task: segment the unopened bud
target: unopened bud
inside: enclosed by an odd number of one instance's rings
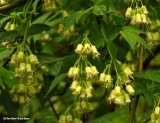
[[[74,80],[76,81],[73,81],[70,87],[71,90],[76,90],[76,89],[78,85],[78,81]]]
[[[70,16],[69,15],[66,10],[63,10],[62,13],[62,17],[66,18],[66,17]]]
[[[31,73],[32,71],[31,65],[30,64],[26,64],[26,71],[27,73]]]
[[[125,15],[127,18],[130,18],[132,14],[132,8],[130,7],[128,8],[127,9]]]
[[[24,52],[20,51],[21,52],[18,52],[17,56],[17,60],[18,62],[22,62],[24,58]]]
[[[76,50],[75,48],[75,52],[78,54],[81,54],[82,53],[83,45],[82,44],[78,44]]]
[[[8,31],[10,30],[11,22],[7,22],[7,23],[4,29]]]
[[[37,56],[33,54],[31,54],[30,53],[29,58],[31,65],[35,65],[40,63],[39,62]]]
[[[116,86],[114,90],[115,90],[115,94],[116,96],[120,96],[121,94],[121,87],[120,86]]]
[[[91,66],[92,75],[95,76],[97,76],[99,73],[96,67],[95,66]]]
[[[125,89],[126,89],[126,90],[130,95],[134,95],[135,91],[132,87],[131,85],[127,85]]]
[[[102,73],[101,73],[99,78],[99,82],[103,82],[101,83],[105,82],[106,74]]]
[[[87,44],[84,44],[83,51],[84,54],[89,54],[91,51],[91,45],[89,43],[85,43]]]

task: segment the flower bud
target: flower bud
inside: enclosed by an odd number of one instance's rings
[[[10,30],[14,30],[16,27],[16,25],[14,23],[10,25]]]
[[[85,113],[87,111],[88,107],[86,101],[82,101],[81,104],[82,109]]]
[[[79,76],[79,68],[78,67],[74,67],[73,73],[72,74],[73,78],[75,78]]]
[[[20,83],[17,87],[17,93],[22,94],[22,93],[26,93],[27,91],[27,89],[25,85],[21,83],[21,85]]]
[[[91,50],[93,57],[98,57],[100,54],[97,50],[95,46],[92,45],[91,48]]]
[[[26,64],[26,71],[27,73],[31,73],[32,71],[31,65],[30,64]]]
[[[128,77],[132,76],[133,72],[131,71],[129,67],[125,67],[124,70],[124,74]]]
[[[93,96],[91,92],[91,89],[90,88],[86,88],[85,90],[86,96],[87,98],[91,98]]]
[[[134,25],[136,24],[136,15],[133,15],[131,18],[131,24]]]
[[[73,122],[74,123],[84,123],[80,120],[81,119],[75,118]]]
[[[61,115],[59,119],[58,123],[66,123],[67,121],[67,120],[66,116],[62,115]]]
[[[23,95],[19,95],[19,103],[22,104],[26,103],[25,98],[25,96]]]
[[[7,23],[4,29],[8,31],[10,30],[11,22],[7,22]]]
[[[70,32],[74,32],[75,30],[74,25],[71,25],[69,29]]]
[[[26,64],[22,62],[21,64],[20,62],[19,73],[20,74],[24,74],[24,73],[26,69]]]
[[[102,73],[101,73],[99,78],[99,82],[101,82],[101,83],[105,82],[106,74]]]
[[[10,63],[11,65],[15,65],[16,63],[16,54],[13,54],[11,58]]]
[[[78,85],[78,81],[74,80],[76,81],[73,81],[70,87],[71,90],[76,90],[76,89]]]
[[[130,7],[128,8],[127,9],[125,15],[127,18],[130,18],[132,14],[132,8]]]
[[[120,95],[120,96],[115,97],[115,99],[114,103],[120,105],[125,105],[124,98],[124,97]]]
[[[115,90],[112,90],[108,99],[110,102],[114,101],[116,96],[115,95]]]
[[[113,82],[112,81],[111,74],[110,76],[109,74],[105,76],[105,81],[109,83]]]
[[[87,78],[91,78],[92,76],[92,72],[91,67],[87,66],[85,69],[85,70],[87,77]]]
[[[58,33],[62,33],[64,30],[64,26],[61,22],[61,24],[59,24],[58,29]]]
[[[41,72],[44,74],[48,72],[49,70],[46,66],[42,65],[44,66],[41,66]]]
[[[78,95],[81,93],[82,87],[80,86],[78,86],[74,92],[71,94]]]
[[[24,58],[24,52],[20,51],[21,52],[18,52],[17,56],[17,60],[18,62],[22,62]]]
[[[73,119],[72,114],[71,116],[70,114],[66,116],[67,120],[67,123],[73,123]]]
[[[130,97],[126,92],[124,95],[125,103],[127,103],[127,104],[131,102]]]
[[[9,41],[4,41],[1,43],[3,44],[1,45],[5,47],[9,45]]]
[[[121,94],[121,87],[120,86],[116,86],[114,90],[115,90],[115,96],[120,96]]]
[[[146,6],[142,6],[140,9],[143,14],[148,14],[149,12],[147,10]]]
[[[68,72],[68,74],[67,74],[69,78],[72,78],[73,76],[74,67],[71,67]]]
[[[62,17],[66,18],[66,17],[70,16],[69,15],[66,10],[63,10],[62,13]]]
[[[82,53],[83,45],[82,44],[78,44],[76,50],[75,48],[75,52],[78,54],[81,54]]]
[[[91,45],[89,43],[85,43],[87,44],[84,44],[83,51],[84,54],[89,54],[91,51]]]
[[[127,85],[125,89],[126,89],[126,90],[130,95],[134,95],[135,91],[132,87],[131,85]]]
[[[147,19],[145,14],[141,14],[142,23],[147,24]]]
[[[140,24],[142,20],[141,19],[141,14],[138,13],[134,16],[136,16],[135,20],[136,18],[136,23],[139,24]]]
[[[29,95],[33,95],[36,94],[36,91],[33,85],[31,85],[31,84],[27,86],[28,91]]]
[[[96,67],[95,66],[91,66],[90,68],[92,72],[93,77],[94,76],[97,76],[99,73]]]
[[[35,65],[40,63],[39,62],[37,56],[33,54],[31,54],[30,53],[29,58],[31,65]]]
[[[76,102],[75,107],[75,111],[81,113],[82,113],[81,103],[80,102]]]

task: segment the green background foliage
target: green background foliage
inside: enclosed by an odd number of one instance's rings
[[[87,30],[89,30],[89,38],[92,44],[95,45],[101,54],[99,60],[95,59],[96,60],[91,59],[91,63],[96,66],[99,72],[103,72],[106,64],[110,60],[110,56],[123,62],[131,66],[134,72],[135,70],[133,84],[135,89],[136,95],[141,95],[140,98],[135,116],[134,123],[149,123],[149,119],[154,103],[153,95],[160,92],[160,69],[159,59],[160,61],[159,52],[154,55],[154,49],[159,46],[150,47],[145,39],[142,35],[146,33],[137,26],[133,26],[129,24],[129,20],[126,19],[124,15],[128,6],[129,5],[122,0],[60,0],[61,5],[57,5],[57,10],[46,12],[42,11],[43,0],[32,0],[31,5],[28,9],[27,7],[29,3],[27,0],[24,3],[10,9],[3,11],[1,9],[4,6],[0,6],[0,41],[1,42],[8,40],[11,44],[11,48],[7,49],[0,44],[0,115],[1,119],[4,117],[28,117],[31,119],[25,123],[56,123],[57,119],[56,115],[60,116],[74,100],[74,96],[69,88],[72,80],[67,77],[68,69],[73,66],[78,56],[74,52],[75,46],[83,40],[83,33]],[[27,29],[27,40],[33,53],[36,54],[41,64],[46,65],[49,69],[48,73],[44,75],[44,82],[42,91],[32,98],[29,103],[22,105],[13,102],[9,94],[9,89],[19,82],[14,76],[14,72],[13,67],[8,64],[7,62],[17,44],[18,44],[15,39],[25,36],[25,29],[28,19],[28,17],[31,12],[32,14],[30,25]],[[111,90],[105,90],[95,83],[94,97],[93,97],[92,101],[96,108],[84,117],[84,123],[123,123],[127,122],[130,110],[130,104],[124,107],[120,107],[110,104],[105,100]],[[160,3],[152,0],[143,1],[149,12],[149,17],[152,19],[160,19]],[[143,59],[144,65],[150,56],[149,62],[142,73],[138,72],[137,67],[139,56],[139,45],[142,45],[145,49],[145,54]],[[13,17],[17,18],[18,28],[15,30],[7,31],[4,29],[8,21]],[[68,37],[58,32],[58,24],[64,24],[64,29],[65,31],[74,25],[75,31]],[[69,16],[65,18],[61,16],[62,10],[66,10],[68,12]],[[49,39],[41,39],[45,35],[49,35]],[[7,5],[11,4],[15,1],[10,1]],[[13,121],[13,123],[17,123],[21,121]],[[131,59],[128,54],[132,54]],[[21,15],[18,18],[17,15]],[[54,107],[54,112],[52,107]]]

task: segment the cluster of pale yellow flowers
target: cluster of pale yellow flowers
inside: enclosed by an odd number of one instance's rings
[[[30,54],[26,53],[25,52],[20,50],[13,54],[10,61],[10,64],[15,67],[15,77],[20,80],[20,83],[14,85],[10,91],[11,96],[13,101],[15,102],[19,102],[19,103],[23,104],[29,101],[31,96],[35,95],[37,93],[41,90],[42,86],[42,84],[38,82],[42,82],[44,80],[43,78],[43,74],[47,72],[48,70],[49,69],[45,66],[41,66],[39,63],[37,56],[31,53]]]
[[[76,52],[79,56],[79,57],[73,67],[70,68],[68,72],[68,77],[72,79],[73,79],[73,81],[70,87],[71,91],[72,89],[72,94],[76,96],[76,99],[73,105],[71,105],[72,109],[70,108],[74,113],[75,114],[71,115],[71,113],[66,113],[60,117],[59,122],[60,123],[71,123],[68,121],[72,121],[74,123],[81,123],[83,122],[79,119],[82,114],[85,114],[91,111],[93,111],[94,107],[92,103],[88,101],[90,100],[89,99],[93,97],[93,90],[92,82],[95,81],[98,76],[99,73],[95,65],[94,67],[89,61],[87,57],[88,55],[92,55],[94,59],[96,57],[97,59],[100,54],[94,45],[93,46],[87,37],[87,33],[85,36],[84,34],[84,40],[83,38],[82,43],[78,44],[75,50],[75,54]],[[73,120],[68,120],[71,119]],[[72,118],[70,117],[72,116]],[[75,120],[76,118],[76,122]],[[71,118],[68,118],[69,117]]]
[[[153,47],[151,46],[155,46],[159,44],[160,42],[160,31],[159,33],[160,29],[159,31],[160,24],[160,20],[157,19],[157,20],[150,21],[152,22],[149,24],[147,29],[149,30],[146,32],[146,38],[149,45],[149,46]]]
[[[125,14],[125,17],[130,19],[131,20],[131,24],[135,25],[138,24],[148,24],[149,23],[149,19],[147,15],[148,13],[146,6],[142,5],[140,8],[137,4],[135,8],[132,8],[130,5],[129,9],[128,7]]]
[[[110,103],[112,102],[118,105],[122,106],[127,104],[131,102],[130,96],[134,95],[135,91],[131,85],[130,82],[131,80],[129,79],[133,79],[133,73],[130,69],[130,68],[124,66],[120,61],[116,60],[114,61],[113,61],[109,64],[108,64],[103,72],[103,73],[100,74],[99,79],[99,84],[108,89],[109,88],[114,87],[114,88],[111,92],[108,98],[107,99]],[[113,78],[111,74],[112,69],[114,69],[116,73],[117,76]],[[114,84],[113,81],[116,81]],[[113,62],[115,63],[112,63]]]

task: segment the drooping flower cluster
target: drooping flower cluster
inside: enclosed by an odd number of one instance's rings
[[[138,2],[132,1],[131,5],[133,6],[131,6],[128,8],[127,9],[125,15],[125,17],[130,19],[131,20],[131,24],[135,25],[138,24],[148,24],[149,23],[149,19],[147,15],[148,13],[146,6],[142,5],[139,7],[140,6],[136,3]],[[135,3],[137,5],[134,6]],[[139,0],[140,4],[141,4],[141,3]]]
[[[99,56],[100,55],[98,51],[95,46],[91,44],[91,43],[87,37],[88,34],[87,34],[83,36],[85,37],[84,38],[81,44],[78,44],[75,50],[75,54],[76,52],[79,56],[79,57],[73,67],[70,68],[68,72],[68,77],[72,79],[73,79],[73,81],[70,87],[71,91],[72,89],[72,94],[76,96],[76,99],[73,105],[71,105],[72,109],[72,112],[74,112],[74,114],[73,116],[69,113],[72,117],[74,116],[73,120],[77,119],[77,122],[74,123],[82,123],[82,121],[78,121],[77,117],[79,117],[83,114],[85,114],[91,111],[93,111],[94,107],[92,103],[89,102],[89,99],[92,98],[93,94],[93,89],[92,82],[97,78],[99,73],[96,67],[91,64],[88,59],[87,56],[91,54],[93,57],[94,58]],[[68,114],[65,114],[60,117],[59,122],[69,123],[67,119],[67,122],[64,122],[64,117],[67,118]]]
[[[31,99],[29,98],[34,95],[40,91],[42,87],[42,84],[38,82],[43,82],[43,76],[42,74],[47,72],[48,70],[45,66],[41,66],[39,63],[37,56],[31,53],[25,52],[23,50],[19,50],[19,48],[16,53],[12,55],[10,62],[11,65],[15,67],[15,77],[20,80],[20,83],[14,85],[10,91],[11,96],[13,101],[16,102],[18,102],[22,104],[27,102]]]
[[[114,88],[111,92],[108,98],[108,100],[110,103],[112,102],[118,105],[122,106],[127,104],[131,102],[130,97],[130,95],[134,95],[135,91],[131,85],[130,82],[131,80],[129,79],[133,79],[132,75],[133,73],[129,68],[124,66],[120,61],[116,60],[115,60],[106,66],[106,67],[103,73],[100,74],[99,80],[99,84],[100,84],[104,87],[108,89],[109,88],[114,87]],[[114,79],[111,74],[112,74],[112,69],[114,69],[116,73],[116,77]],[[115,81],[115,83],[112,82]]]
[[[149,24],[147,29],[149,30],[146,32],[146,38],[148,43],[151,47],[159,44],[160,42],[160,28],[159,30],[160,24],[160,20],[156,19],[158,20],[153,21],[152,20],[150,24]]]

